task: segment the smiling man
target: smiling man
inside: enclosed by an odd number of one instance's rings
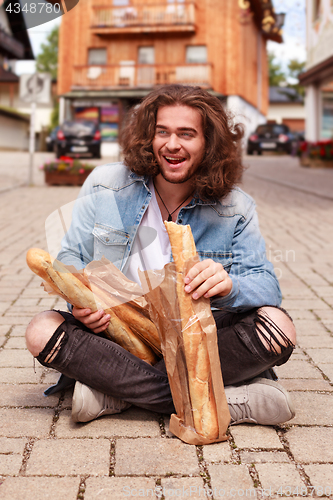
[[[195,300],[202,296],[209,298],[217,329],[219,355],[232,424],[246,422],[274,425],[290,420],[295,413],[288,393],[278,384],[272,367],[287,362],[295,345],[296,335],[291,318],[280,308],[281,292],[271,263],[267,260],[264,241],[260,233],[254,200],[236,186],[243,171],[239,150],[239,142],[242,136],[242,128],[232,122],[218,99],[198,87],[171,85],[152,91],[131,116],[121,136],[125,162],[96,168],[85,182],[73,213],[73,220],[58,257],[63,262],[80,268],[103,255],[119,267],[128,278],[138,281],[137,268],[160,269],[171,259],[171,249],[163,220],[190,225],[200,260],[185,277],[184,289]],[[163,358],[154,367],[137,358],[103,336],[111,317],[102,310],[95,312],[74,307],[71,313],[47,311],[36,316],[27,328],[26,337],[28,349],[43,365],[52,367],[76,382],[73,398],[72,415],[74,421],[88,421],[105,414],[117,413],[133,405],[163,413],[173,413],[174,409]],[[150,242],[141,237],[152,228],[156,237]]]

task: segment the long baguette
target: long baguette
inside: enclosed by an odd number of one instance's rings
[[[200,434],[210,439],[217,439],[219,432],[216,406],[212,388],[212,384],[209,359],[206,336],[202,329],[200,324],[196,317],[193,309],[191,296],[184,291],[184,265],[187,260],[196,255],[196,249],[190,226],[178,225],[172,222],[165,222],[171,245],[172,253],[176,268],[177,276],[177,293],[180,311],[184,349],[188,376],[189,390],[195,430]]]
[[[150,364],[156,363],[156,357],[150,347],[135,335],[127,324],[118,317],[111,307],[97,295],[96,295],[74,275],[68,271],[64,265],[59,261],[53,260],[48,253],[40,249],[32,248],[27,253],[26,259],[28,265],[33,272],[39,276],[51,286],[53,290],[68,302],[74,306],[80,308],[89,308],[93,312],[102,309],[111,316],[109,325],[106,331],[108,337],[133,354]]]

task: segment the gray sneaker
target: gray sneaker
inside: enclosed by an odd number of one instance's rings
[[[253,423],[263,425],[275,425],[283,423],[292,419],[295,415],[294,407],[289,394],[282,386],[275,381],[264,378],[257,378],[245,385],[226,386],[225,391],[231,416],[231,420],[230,425],[245,423]]]
[[[106,395],[83,384],[76,380],[72,403],[72,418],[74,422],[88,422],[97,418],[103,415],[119,413],[127,409],[132,405],[119,399]]]

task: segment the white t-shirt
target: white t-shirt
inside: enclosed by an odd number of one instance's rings
[[[139,226],[132,250],[127,269],[126,276],[131,280],[140,284],[138,273],[138,268],[141,270],[162,269],[166,263],[170,262],[171,251],[171,247],[168,235],[162,219],[161,213],[157,202],[154,187],[152,180],[150,180],[149,187],[152,193],[152,198]]]

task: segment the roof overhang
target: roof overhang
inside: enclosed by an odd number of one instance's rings
[[[318,84],[329,81],[330,79],[333,80],[333,55],[325,60],[318,64],[312,67],[303,73],[299,75],[299,81],[301,85],[306,86],[313,84]]]
[[[276,14],[271,0],[238,0],[239,6],[244,9],[249,9],[250,8],[254,15],[254,19],[255,23],[265,39],[274,41],[278,43],[283,43],[282,32],[282,26],[283,25],[279,24],[277,14]]]
[[[9,10],[5,12],[12,32],[12,36],[23,48],[22,53],[11,56],[16,59],[29,60],[35,60],[29,36],[27,30],[25,21],[21,10],[20,8],[18,12],[14,12],[14,8],[11,13]],[[0,8],[4,10],[5,3]]]

